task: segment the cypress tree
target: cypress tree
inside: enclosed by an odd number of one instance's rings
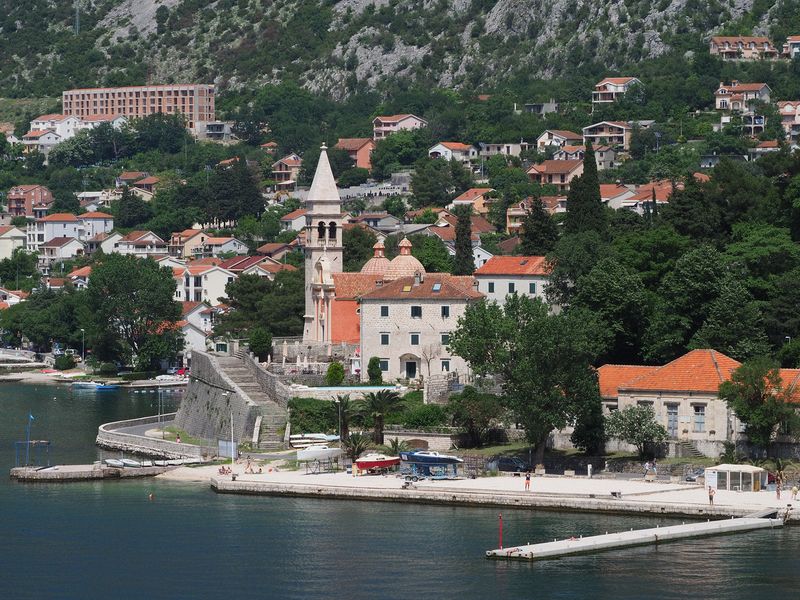
[[[541,199],[537,197],[533,199],[520,232],[521,243],[518,251],[525,256],[538,256],[545,255],[552,251],[558,238],[557,226],[551,217],[547,212]]]
[[[578,233],[588,231],[595,231],[601,234],[606,234],[607,220],[605,209],[601,201],[598,175],[594,152],[590,141],[587,141],[583,162],[583,174],[579,177],[572,180],[567,199],[567,212],[565,222],[565,232],[570,233]]]
[[[463,207],[456,212],[458,219],[456,226],[455,239],[455,256],[452,275],[472,275],[475,270],[472,247],[471,234],[471,209],[468,207]]]

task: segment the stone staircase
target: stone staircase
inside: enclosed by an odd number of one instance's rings
[[[280,406],[267,395],[253,377],[239,354],[238,356],[228,357],[217,357],[217,362],[228,378],[232,381],[247,395],[250,400],[259,406],[259,413],[262,417],[258,440],[258,448],[268,450],[279,450],[284,448],[281,430],[285,428],[287,420],[286,410]]]
[[[703,453],[699,451],[693,443],[689,441],[682,440],[677,443],[677,445],[680,449],[680,454],[686,457],[699,458],[707,458]]]

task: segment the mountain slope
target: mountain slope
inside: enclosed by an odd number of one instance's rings
[[[397,80],[417,80],[435,85],[476,88],[488,87],[516,74],[543,79],[572,73],[576,69],[612,70],[671,51],[704,50],[706,37],[719,30],[787,35],[787,23],[797,22],[799,0],[725,0],[343,0],[339,2],[303,0],[80,0],[81,31],[76,35],[74,8],[56,0],[0,0],[0,96],[57,94],[63,88],[90,85],[200,80],[235,89],[288,79],[299,81],[307,88],[340,97],[360,88],[378,88]]]

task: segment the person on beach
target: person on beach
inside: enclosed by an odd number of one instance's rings
[[[180,434],[176,434],[176,443],[180,444],[181,443],[181,439]]]
[[[648,473],[649,472],[651,468],[651,464],[650,461],[647,461],[644,465],[643,469],[644,469],[643,477],[646,478]]]
[[[714,504],[715,489],[713,487],[709,487],[708,490],[709,504],[713,506]]]
[[[798,491],[798,486],[796,485],[794,485],[791,490],[792,497],[792,501],[796,501],[799,489]]]
[[[525,482],[524,487],[525,491],[529,491],[530,489],[531,475],[530,471],[527,471],[525,475]]]
[[[652,471],[654,476],[657,477],[657,463],[655,458],[654,458],[651,465]]]

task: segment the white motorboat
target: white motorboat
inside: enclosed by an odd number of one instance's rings
[[[111,467],[119,468],[123,468],[125,466],[123,462],[121,460],[115,459],[105,459],[103,462],[107,465]]]
[[[325,444],[321,444],[319,445],[312,445],[297,451],[297,460],[300,461],[328,460],[338,458],[343,453],[341,448],[331,447]]]
[[[141,462],[131,459],[121,459],[122,464],[126,467],[135,468],[139,468],[142,466]]]

